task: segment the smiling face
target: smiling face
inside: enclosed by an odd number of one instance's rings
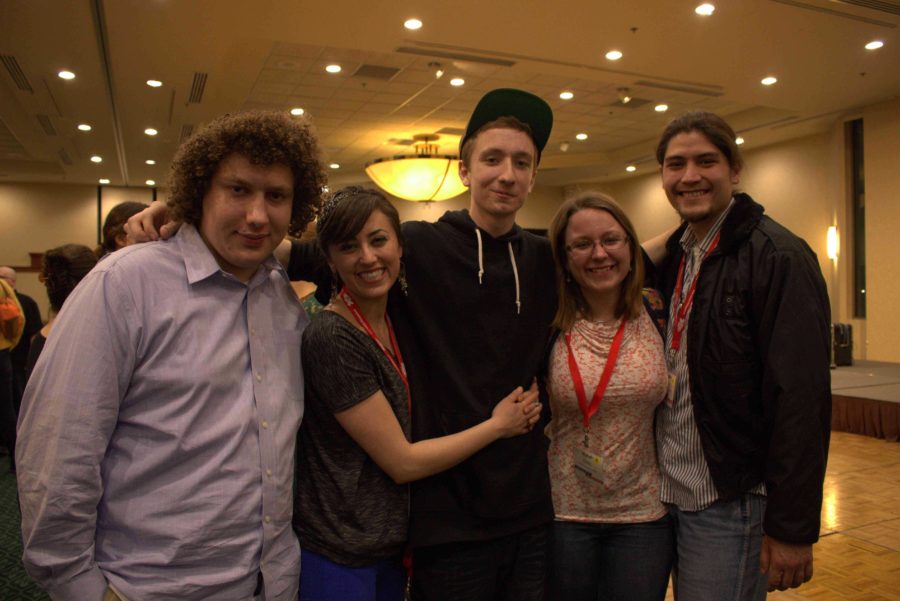
[[[475,223],[492,233],[505,233],[514,223],[516,214],[532,189],[536,172],[536,146],[526,132],[505,128],[495,128],[480,132],[475,140],[468,166],[460,161],[459,170],[460,178],[470,189],[471,200],[470,215]]]
[[[221,161],[202,200],[202,213],[198,228],[200,235],[215,257],[222,270],[233,275],[246,283],[284,238],[290,224],[293,195],[293,175],[286,165],[261,166],[253,164],[242,155],[232,154]]]
[[[402,250],[397,234],[387,216],[382,211],[375,209],[355,237],[336,243],[330,244],[327,252],[329,265],[338,275],[352,297],[359,304],[385,301],[390,289],[399,275]]]
[[[698,131],[687,131],[672,137],[667,146],[661,168],[662,185],[670,202],[682,218],[688,222],[698,237],[704,236],[717,218],[728,206],[734,192],[734,186],[739,183],[739,172],[731,167],[726,157],[705,135]]]
[[[623,227],[609,211],[588,208],[577,211],[569,219],[564,238],[567,256],[567,268],[572,278],[578,285],[596,317],[617,306],[622,293],[622,284],[631,270],[632,253],[629,240]]]

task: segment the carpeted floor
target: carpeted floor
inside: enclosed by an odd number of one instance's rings
[[[6,472],[5,457],[0,462],[3,471],[0,477],[0,601],[49,601],[49,597],[27,576],[21,563],[22,549],[20,527],[20,516],[17,501],[15,476]]]

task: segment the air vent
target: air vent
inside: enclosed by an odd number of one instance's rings
[[[11,158],[20,158],[28,155],[25,149],[8,128],[4,122],[0,119],[0,156],[5,156]]]
[[[892,28],[892,29],[897,27],[896,23],[884,21],[812,4],[796,0],[773,0],[771,1],[797,8],[831,15],[861,22]],[[867,0],[834,0],[834,4],[852,5],[865,7],[896,15],[900,13],[900,6],[882,1],[878,2]],[[873,4],[877,4],[886,8],[876,8],[869,6]]]
[[[723,91],[721,87],[715,86],[719,89],[679,85],[647,80],[639,80],[634,82],[634,85],[638,85],[646,87],[693,94],[712,97],[719,97],[723,95]]]
[[[3,63],[17,87],[21,90],[26,92],[33,93],[33,89],[24,73],[21,69],[15,57],[10,55],[0,55],[0,59]]]
[[[400,47],[395,50],[401,53],[440,58],[450,60],[454,60],[508,67],[514,66],[516,63],[510,60],[458,53],[416,48],[414,47]]]
[[[880,0],[833,0],[840,4],[846,4],[865,8],[890,14],[900,16],[900,3],[896,2]]]
[[[62,147],[58,152],[61,161],[65,164],[69,166],[73,164],[72,160],[67,151]]]
[[[199,104],[202,100],[208,75],[205,73],[196,72],[194,75],[188,100],[188,103]]]
[[[375,65],[363,64],[351,75],[354,77],[361,77],[386,81],[391,80],[400,70],[399,68]]]
[[[457,136],[462,136],[465,132],[465,130],[461,128],[445,127],[436,131],[435,133],[440,134],[452,135]]]
[[[57,132],[54,127],[48,116],[44,114],[38,114],[36,117],[41,127],[46,134],[50,136],[56,136]]]
[[[192,134],[195,126],[188,124],[183,124],[181,130],[179,140],[179,144],[183,142],[189,138]]]

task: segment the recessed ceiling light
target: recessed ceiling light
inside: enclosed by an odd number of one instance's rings
[[[737,136],[735,140],[735,143],[738,145],[742,145],[745,141],[743,137],[739,136]]]
[[[459,87],[464,85],[466,81],[462,78],[457,77],[450,80],[450,85],[455,87]]]
[[[77,125],[77,129],[84,132],[88,132],[92,130],[92,126],[88,124],[84,123]]]
[[[58,77],[67,80],[71,80],[75,78],[76,77],[74,73],[70,71],[65,70],[61,70],[63,71],[58,72]]]
[[[330,64],[326,66],[325,70],[329,73],[335,74],[341,72],[342,69],[340,65],[336,64]]]
[[[156,184],[155,180],[149,179],[145,181],[146,185],[150,186],[154,186]]]
[[[300,116],[304,115],[305,111],[303,108],[298,107],[290,109],[290,114],[296,116]]]
[[[157,130],[153,128],[146,128],[144,131],[145,134],[149,136],[154,136],[158,134]]]
[[[695,8],[695,13],[702,16],[708,16],[712,15],[715,10],[715,6],[710,3],[703,3]]]
[[[582,141],[587,139],[588,137],[588,135],[587,134],[582,132],[583,133],[579,133],[575,136],[577,140],[581,140]]]
[[[880,40],[873,40],[865,45],[866,50],[875,50],[883,47],[884,43]]]
[[[109,184],[110,182],[110,180],[106,178],[100,178],[98,181],[99,184]]]
[[[607,52],[605,56],[607,60],[614,61],[618,60],[623,57],[623,53],[618,50],[612,50]]]
[[[421,20],[415,18],[411,18],[404,22],[404,28],[411,30],[417,30],[421,28],[423,24]]]
[[[770,86],[774,84],[778,81],[776,77],[772,76],[767,76],[761,80],[761,84],[763,85]]]
[[[637,167],[633,165],[630,165],[626,166],[626,171],[628,172],[632,172],[636,171]]]
[[[99,156],[98,155],[94,155],[90,157],[91,162],[97,163],[101,163],[103,159]]]
[[[148,159],[144,162],[148,165],[155,165],[156,163],[156,161],[152,159]]]
[[[657,112],[666,112],[669,108],[667,104],[662,103],[655,105],[654,110]]]
[[[564,100],[569,100],[573,98],[574,97],[574,93],[570,91],[564,91],[559,94],[560,98]]]
[[[151,87],[157,88],[163,86],[162,82],[158,80],[151,79],[146,81],[146,84]]]
[[[338,169],[340,168],[340,164],[338,163],[330,163],[329,166],[332,169]]]

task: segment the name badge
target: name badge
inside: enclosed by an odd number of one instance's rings
[[[668,377],[667,390],[665,402],[669,407],[673,407],[675,399],[677,380],[677,378],[674,372],[669,372]]]
[[[574,465],[576,470],[599,482],[602,482],[602,471],[601,467],[602,463],[601,457],[582,447],[577,447],[574,453]]]

